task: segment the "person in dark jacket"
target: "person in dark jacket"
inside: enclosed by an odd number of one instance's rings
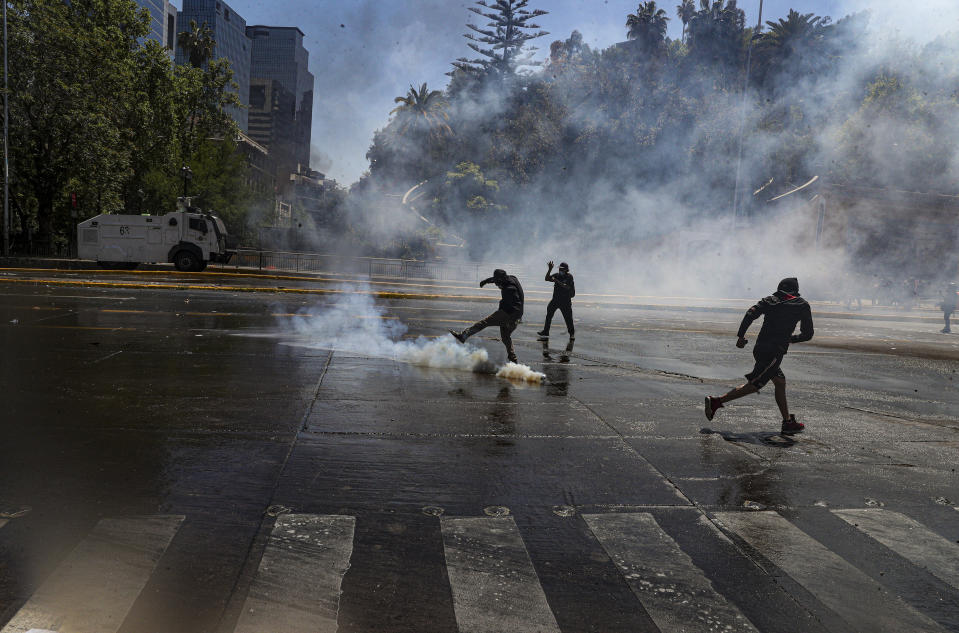
[[[553,283],[553,296],[547,307],[545,324],[543,330],[537,333],[540,341],[548,339],[552,319],[557,309],[561,310],[570,339],[574,341],[575,337],[571,300],[575,295],[575,288],[573,276],[569,272],[569,267],[567,263],[561,261],[558,273],[552,274],[554,263],[549,261],[545,281]]]
[[[945,291],[943,301],[939,306],[943,310],[945,327],[940,331],[943,333],[951,333],[951,325],[950,320],[957,307],[957,298],[959,298],[957,294],[957,287],[956,283],[949,283]]]
[[[511,339],[511,333],[515,330],[523,315],[524,305],[524,293],[521,285],[516,277],[508,274],[503,269],[495,269],[492,277],[479,282],[480,287],[493,282],[501,291],[501,298],[498,308],[495,312],[460,333],[450,329],[450,333],[462,344],[472,335],[490,326],[499,326],[502,342],[506,348],[508,360],[515,363],[517,359]]]
[[[790,344],[811,340],[814,332],[810,306],[799,294],[797,278],[786,278],[781,281],[775,294],[762,299],[748,310],[741,323],[738,332],[737,348],[743,348],[748,342],[744,335],[752,322],[763,315],[764,320],[753,351],[756,363],[754,369],[746,375],[747,382],[722,396],[705,396],[705,416],[711,421],[715,413],[725,403],[759,391],[770,379],[774,384],[776,401],[783,418],[781,432],[785,434],[802,432],[805,426],[789,413],[786,396],[786,380],[780,366]],[[793,334],[797,322],[800,326],[800,334]]]

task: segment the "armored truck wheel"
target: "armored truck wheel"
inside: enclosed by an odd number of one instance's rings
[[[191,272],[199,270],[200,259],[195,254],[188,250],[179,250],[174,257],[174,264],[178,271],[185,272]]]

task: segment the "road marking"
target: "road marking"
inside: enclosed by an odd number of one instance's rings
[[[56,329],[79,330],[110,331],[136,331],[136,328],[124,327],[107,327],[85,326],[66,326],[44,325],[29,325],[19,326],[22,327],[47,329]]]
[[[729,631],[752,632],[757,631],[740,611],[715,590],[711,582],[671,537],[666,534],[649,513],[612,513],[583,515],[584,520],[621,572],[630,588],[646,609],[652,619],[663,633],[679,633],[687,631]]]
[[[73,299],[96,300],[119,301],[128,301],[135,300],[135,297],[114,297],[107,295],[91,296],[69,295],[37,294],[25,295],[21,293],[0,293],[0,296],[9,297],[20,297],[29,296],[33,297],[54,298]]]
[[[426,322],[449,323],[467,323],[471,324],[476,322],[471,320],[441,319],[435,318],[410,316],[406,318],[411,322]],[[300,314],[284,313],[272,313],[272,317],[318,318],[322,318],[324,316],[320,314],[298,313]],[[359,319],[402,320],[400,316],[386,315],[352,315],[352,318]]]
[[[0,519],[0,528],[2,528],[8,521],[7,519]]]
[[[716,517],[843,619],[850,625],[850,630],[867,631],[871,633],[938,632],[943,631],[933,621],[913,609],[873,580],[772,510],[750,512],[718,512]]]
[[[903,557],[923,568],[955,588],[959,588],[959,546],[947,539],[929,530],[913,519],[899,513],[876,508],[865,509],[833,510],[833,513]]]
[[[539,633],[560,633],[559,627],[551,611],[518,529],[512,517],[494,517],[440,518],[448,575],[452,590],[455,615],[460,633],[501,633],[505,631],[535,631]]]
[[[184,516],[152,516],[102,519],[94,529],[67,557],[2,630],[2,633],[22,633],[33,629],[67,631],[71,633],[110,633],[118,630],[183,520]]]
[[[90,365],[96,364],[102,362],[118,355],[122,353],[122,349],[111,353],[103,357],[97,359],[88,363]]]
[[[439,308],[415,306],[391,306],[389,306],[390,311],[401,310],[431,311],[452,312],[467,312],[471,310],[466,309],[444,308]]]
[[[641,327],[629,327],[607,326],[600,326],[600,329],[611,330],[640,331],[648,331],[653,332],[657,331],[666,332],[701,333],[708,334],[716,333],[716,331],[698,330],[675,328],[663,328]]]
[[[337,617],[342,580],[348,568],[353,546],[355,518],[351,516],[334,516],[303,514],[287,514],[278,516],[234,633],[261,633],[265,631],[282,631],[286,633],[334,633],[337,629]]]

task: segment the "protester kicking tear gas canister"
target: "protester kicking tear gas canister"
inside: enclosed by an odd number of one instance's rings
[[[783,418],[781,432],[787,434],[802,432],[805,426],[789,413],[786,397],[786,380],[780,366],[790,344],[811,340],[814,332],[810,306],[799,294],[797,278],[786,278],[779,283],[777,291],[773,295],[763,298],[746,312],[738,331],[737,347],[742,348],[748,343],[745,334],[751,323],[761,315],[765,318],[752,353],[756,361],[754,369],[746,375],[747,382],[719,397],[705,396],[705,414],[708,420],[712,420],[716,411],[726,403],[759,391],[770,379],[775,385],[775,399]],[[797,335],[793,334],[798,322],[801,332]]]
[[[552,319],[557,309],[561,311],[571,340],[575,339],[575,333],[572,310],[571,301],[575,294],[575,286],[573,277],[569,272],[569,267],[567,263],[561,261],[558,273],[552,275],[553,261],[549,261],[545,281],[554,283],[552,298],[547,307],[546,319],[543,330],[538,332],[539,340],[544,340],[548,339]]]
[[[506,349],[508,360],[515,363],[517,359],[512,343],[511,334],[515,330],[523,315],[524,305],[524,293],[521,285],[516,277],[508,274],[503,269],[495,269],[492,277],[480,281],[480,287],[493,282],[501,291],[501,298],[498,308],[495,312],[460,333],[450,329],[450,334],[463,344],[472,335],[490,326],[499,326],[502,341]]]

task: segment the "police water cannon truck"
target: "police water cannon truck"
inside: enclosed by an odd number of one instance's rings
[[[102,214],[77,224],[78,257],[82,259],[94,260],[103,268],[133,270],[141,263],[171,262],[182,272],[196,272],[204,270],[209,262],[228,263],[235,251],[235,245],[228,235],[223,221],[211,212],[204,212],[192,206],[190,198],[178,198],[177,210],[163,215],[142,215]]]

